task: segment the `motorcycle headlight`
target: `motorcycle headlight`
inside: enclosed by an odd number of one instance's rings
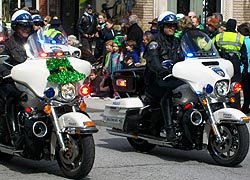
[[[216,83],[215,86],[215,91],[218,96],[226,96],[229,90],[229,82],[227,81],[220,81]]]
[[[61,86],[60,95],[63,99],[67,101],[72,100],[76,97],[76,88],[73,84],[69,83],[70,84],[65,84]]]

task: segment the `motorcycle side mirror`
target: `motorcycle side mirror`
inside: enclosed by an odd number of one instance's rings
[[[80,58],[81,54],[81,52],[79,51],[74,51],[72,54],[73,57]]]

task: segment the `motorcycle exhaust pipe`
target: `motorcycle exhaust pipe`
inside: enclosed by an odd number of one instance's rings
[[[198,110],[194,109],[191,113],[190,116],[190,120],[193,125],[197,126],[201,124],[203,122],[202,115]]]
[[[37,121],[33,124],[32,131],[33,129],[33,133],[36,137],[40,138],[44,137],[47,133],[47,126],[44,122],[40,121]]]

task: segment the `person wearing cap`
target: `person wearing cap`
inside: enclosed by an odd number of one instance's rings
[[[150,24],[151,24],[150,29],[144,32],[144,34],[148,34],[149,33],[153,35],[154,39],[156,38],[158,33],[158,29],[157,18],[155,18],[151,21],[147,23]],[[140,47],[140,56],[142,59],[143,55],[143,54],[145,50],[145,45],[142,40]]]
[[[217,28],[219,33],[227,31],[226,30],[226,22],[224,21],[222,21],[218,23]]]
[[[209,19],[206,24],[206,32],[211,39],[217,35],[218,33],[217,26],[219,22],[219,20],[215,18],[214,19],[213,17]]]
[[[226,31],[221,33],[217,34],[213,40],[216,47],[221,57],[226,59],[232,62],[234,69],[234,74],[231,80],[233,82],[240,82],[241,80],[241,73],[240,68],[241,64],[245,64],[247,61],[247,55],[246,48],[244,42],[244,36],[239,33],[236,32],[236,23],[237,23],[235,19],[229,19],[226,24]],[[240,93],[236,94],[236,103],[232,104],[232,107],[240,109]]]
[[[151,33],[151,34],[155,36],[153,37],[156,37],[158,32],[158,29],[157,18],[155,18],[151,21],[147,23],[151,25],[149,30],[145,31],[145,33]]]
[[[96,26],[97,28],[97,19],[96,14],[92,11],[94,11],[92,6],[91,4],[87,4],[85,10],[85,11],[82,15],[78,20],[78,30],[83,48],[85,48],[92,52],[92,46],[95,34],[97,31]]]
[[[56,40],[58,44],[60,41],[61,43],[61,39],[62,40],[64,35],[63,34],[61,27],[61,21],[58,19],[52,19],[50,23],[49,29],[44,33],[45,37],[49,38],[50,39]]]
[[[146,59],[146,66],[144,74],[145,93],[150,95],[161,104],[162,113],[164,118],[164,127],[161,132],[161,136],[166,138],[168,141],[172,142],[176,139],[176,134],[175,130],[173,126],[173,121],[171,117],[172,90],[181,85],[183,82],[173,77],[162,80],[167,76],[172,73],[172,65],[180,61],[184,61],[184,55],[181,49],[180,40],[174,36],[176,30],[178,25],[177,17],[173,12],[167,11],[159,15],[158,20],[158,27],[159,31],[156,40],[152,40],[146,47],[144,54],[144,58]],[[162,64],[166,60],[168,60],[170,66],[163,66]]]
[[[121,27],[121,30],[124,35],[127,34],[128,28],[129,27],[128,23],[128,19],[126,18],[122,18],[124,19],[121,19],[119,23]]]

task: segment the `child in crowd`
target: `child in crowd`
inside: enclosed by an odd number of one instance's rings
[[[114,89],[113,91],[112,81],[110,76],[108,72],[109,65],[113,50],[113,40],[107,40],[105,44],[106,52],[103,59],[102,68],[103,66],[102,71],[102,76],[103,74],[105,78],[103,80],[100,85],[101,92],[102,91],[109,91],[109,97],[113,98]]]
[[[108,40],[107,42],[106,40],[105,46],[106,50],[105,48],[106,52],[104,56],[102,65],[103,69],[102,73],[104,74],[102,75],[107,75],[108,73],[108,68],[110,60],[111,55],[113,50],[113,40]]]
[[[121,63],[123,60],[124,59],[123,54],[122,47],[122,43],[120,42],[116,39],[113,42],[113,49],[112,53],[110,57],[108,69],[108,74],[111,75],[112,73],[112,72],[122,69],[122,65]]]
[[[138,55],[138,54],[135,49],[136,49],[136,42],[133,40],[130,40],[126,41],[126,50],[127,52],[124,58],[124,61],[122,63],[125,69],[126,68],[130,68],[137,67],[138,63],[139,63],[140,59]]]
[[[107,87],[103,86],[105,85],[103,81],[103,78],[102,77],[98,75],[98,73],[96,69],[92,69],[90,74],[87,80],[88,81],[85,81],[89,86],[91,90],[91,96],[94,97],[107,97],[109,94],[109,89],[108,85]]]

